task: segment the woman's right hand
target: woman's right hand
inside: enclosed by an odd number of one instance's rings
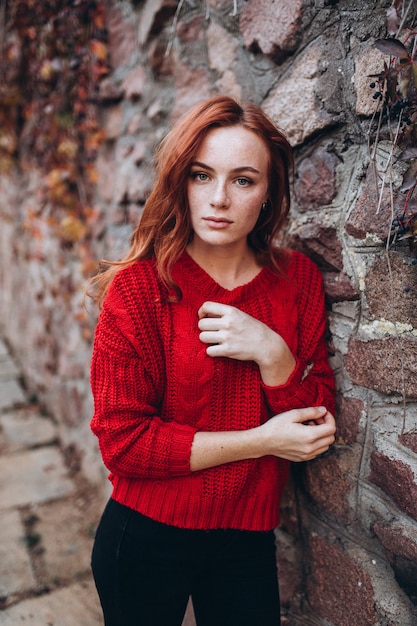
[[[323,407],[310,407],[301,409],[295,409],[276,415],[260,426],[248,430],[236,431],[196,432],[191,451],[190,466],[192,472],[240,460],[258,458],[270,455],[297,462],[311,460],[323,453],[334,443],[335,423],[334,416]]]
[[[297,462],[312,460],[319,455],[327,451],[334,442],[335,438],[336,425],[333,415],[324,407],[308,407],[300,409],[293,409],[275,416],[257,428],[259,438],[258,443],[259,456],[270,455]]]

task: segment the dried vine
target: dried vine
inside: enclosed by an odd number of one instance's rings
[[[411,251],[412,259],[416,259],[417,229],[417,204],[416,199],[417,177],[417,32],[415,24],[416,16],[412,14],[413,1],[394,0],[387,12],[387,29],[389,37],[376,41],[375,47],[389,57],[380,73],[371,75],[372,81],[369,86],[375,90],[374,99],[378,101],[377,115],[372,119],[372,125],[377,118],[377,129],[375,135],[375,147],[381,138],[387,137],[391,144],[391,150],[384,172],[380,172],[381,184],[381,198],[387,170],[396,162],[402,162],[407,165],[398,195],[392,199],[393,214],[387,241],[389,247],[401,241],[408,241]]]
[[[7,171],[16,166],[22,169],[33,168],[39,169],[43,176],[41,211],[64,242],[80,241],[87,237],[93,188],[96,181],[95,158],[103,137],[97,121],[95,101],[100,79],[109,72],[107,60],[107,38],[104,3],[99,0],[50,0],[43,2],[32,0],[8,0],[2,7],[2,59],[0,63],[0,171]]]
[[[370,127],[377,121],[372,157],[375,165],[375,153],[379,141],[386,138],[391,146],[385,166],[382,171],[377,171],[380,182],[378,211],[381,203],[384,187],[389,184],[391,203],[391,220],[389,224],[385,250],[391,289],[391,303],[395,300],[389,251],[393,247],[403,243],[407,244],[412,264],[417,264],[417,203],[416,199],[417,177],[417,46],[416,14],[412,14],[413,0],[394,0],[387,12],[387,25],[388,37],[375,41],[375,47],[389,57],[380,73],[371,75],[372,81],[369,86],[375,90],[373,98],[379,103]],[[401,437],[406,433],[407,406],[405,388],[405,355],[395,323],[394,325],[401,368],[403,411]],[[394,191],[391,174],[394,164],[401,165],[404,172],[400,188]],[[405,286],[403,291],[409,291],[411,287]]]

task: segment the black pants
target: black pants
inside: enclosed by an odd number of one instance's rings
[[[158,523],[110,500],[104,512],[97,531],[92,558],[93,573],[103,610],[106,626],[181,626],[188,600],[191,595],[198,626],[279,626],[280,612],[274,537],[273,532],[252,532],[236,530],[186,530]]]

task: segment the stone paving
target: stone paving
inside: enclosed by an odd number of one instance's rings
[[[57,427],[52,418],[44,415],[37,404],[30,402],[20,382],[19,371],[10,355],[4,342],[0,340],[0,607],[0,626],[102,626],[103,621],[89,566],[94,530],[102,508],[91,488],[79,473],[60,444]]]
[[[90,558],[94,532],[104,504],[84,479],[60,445],[58,429],[51,416],[44,415],[37,404],[30,402],[20,382],[20,372],[8,351],[6,344],[0,340],[0,626],[103,626],[103,620],[90,569]],[[195,626],[191,603],[182,626]]]

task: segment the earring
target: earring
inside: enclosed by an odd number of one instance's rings
[[[266,211],[268,208],[268,201],[264,201],[261,206],[261,210]]]

